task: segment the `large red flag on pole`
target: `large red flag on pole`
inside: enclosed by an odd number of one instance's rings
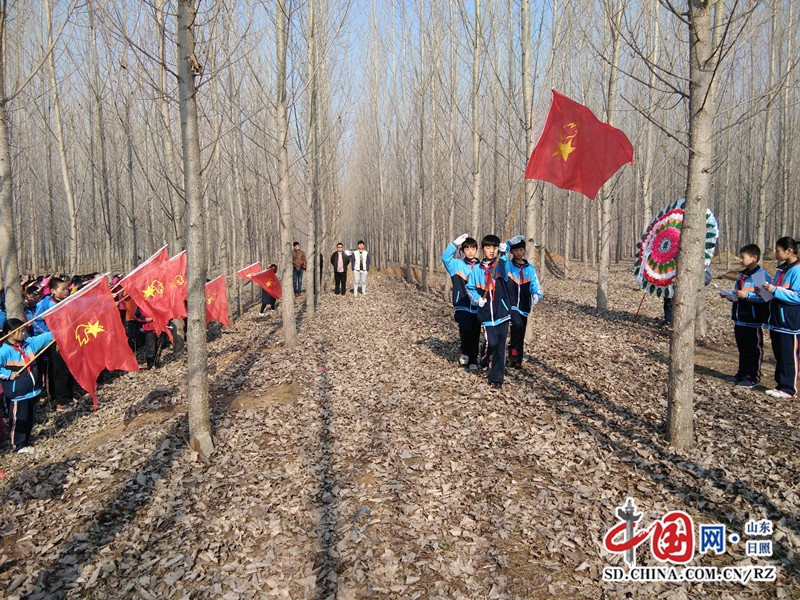
[[[95,410],[98,402],[96,394],[98,376],[104,369],[115,370],[138,371],[138,363],[127,342],[127,337],[119,316],[119,312],[107,282],[106,274],[96,278],[80,290],[42,314],[58,346],[61,355],[78,384],[91,395]]]
[[[236,272],[239,277],[249,281],[252,275],[263,271],[258,261],[253,264]]]
[[[164,294],[167,289],[164,280],[170,261],[166,246],[164,246],[120,281],[126,292],[134,302],[152,318],[156,333],[166,332],[172,341],[169,321],[173,316],[170,310],[170,303],[165,301]]]
[[[228,309],[226,287],[224,274],[206,283],[205,287],[206,307],[206,327],[211,320],[216,320],[228,327],[230,327],[228,316]]]
[[[560,188],[576,191],[593,199],[602,185],[624,164],[633,162],[633,146],[622,131],[598,120],[588,108],[553,90],[553,97],[548,117],[530,158],[525,175],[526,179],[536,179],[550,182]]]
[[[258,285],[277,300],[281,298],[282,294],[282,288],[275,272],[271,269],[266,269],[266,270],[250,275],[250,279]]]

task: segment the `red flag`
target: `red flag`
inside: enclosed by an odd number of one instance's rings
[[[225,280],[224,275],[223,274],[211,281],[207,282],[205,286],[206,308],[206,327],[211,320],[216,320],[228,327],[230,327],[228,316],[228,309]]]
[[[54,337],[62,357],[78,384],[91,394],[95,410],[97,406],[96,388],[98,375],[105,369],[114,370],[139,371],[137,361],[127,342],[127,337],[105,275],[99,277],[43,314],[46,323]]]
[[[238,271],[237,270],[237,275],[242,278],[249,281],[252,275],[263,271],[258,261],[253,264]]]
[[[171,304],[165,300],[164,294],[167,289],[164,282],[164,276],[168,274],[170,261],[166,245],[120,281],[126,292],[135,303],[153,319],[155,331],[159,334],[165,331],[172,341],[171,331],[168,326],[170,319],[174,316],[170,309]],[[177,267],[173,266],[173,270]]]
[[[165,288],[164,294],[165,312],[170,318],[187,319],[187,311],[186,304],[188,296],[186,282],[187,260],[187,254],[185,250],[184,251],[170,259],[165,268],[163,280]]]
[[[620,130],[599,121],[589,109],[552,89],[553,98],[546,122],[530,158],[525,175],[526,179],[536,179],[550,182],[560,188],[576,191],[593,200],[599,189],[620,167],[629,162],[633,164],[633,147],[625,134]]]
[[[276,274],[272,269],[266,269],[266,270],[250,275],[250,279],[258,285],[277,300],[281,298],[282,294],[281,286]]]

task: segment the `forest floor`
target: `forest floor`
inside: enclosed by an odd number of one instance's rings
[[[161,369],[118,376],[100,389],[100,408],[93,414],[88,396],[73,413],[42,415],[32,455],[0,454],[0,535],[0,597],[13,598],[403,598],[669,598],[800,598],[800,438],[797,402],[772,399],[760,388],[745,390],[724,381],[737,367],[728,303],[708,289],[710,336],[697,353],[694,449],[677,451],[665,442],[666,392],[669,334],[661,323],[661,302],[648,296],[636,325],[632,322],[641,298],[629,263],[612,267],[610,311],[594,309],[595,271],[573,264],[567,280],[548,273],[543,279],[544,296],[527,324],[535,333],[521,371],[510,371],[500,392],[456,365],[458,338],[442,274],[431,277],[433,291],[424,292],[390,272],[369,274],[367,296],[323,294],[314,320],[300,313],[300,346],[291,352],[283,349],[279,312],[259,316],[253,308],[209,345],[215,454],[206,463],[186,446],[185,356],[169,358]],[[696,524],[722,524],[745,540],[745,523],[769,518],[774,525],[772,557],[748,558],[743,541],[727,543],[723,555],[695,553],[690,565],[708,567],[759,565],[777,567],[777,581],[740,583],[604,583],[603,568],[624,566],[622,556],[603,550],[603,535],[619,522],[616,511],[631,496],[646,528],[670,511],[686,511]],[[660,565],[645,541],[636,554],[637,565]],[[772,383],[773,364],[766,361],[763,381]]]

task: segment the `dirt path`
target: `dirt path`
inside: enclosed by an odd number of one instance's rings
[[[539,598],[696,597],[723,598],[798,597],[800,588],[793,552],[798,551],[798,409],[722,383],[731,348],[722,336],[699,356],[720,358],[698,369],[697,448],[682,453],[663,443],[667,341],[653,305],[645,308],[643,321],[634,327],[627,310],[599,313],[590,308],[591,280],[545,280],[546,299],[536,308],[530,324],[537,333],[523,372],[510,374],[501,393],[454,365],[457,332],[447,303],[437,294],[425,294],[393,277],[371,275],[367,297],[324,295],[315,321],[302,323],[300,347],[290,353],[281,348],[278,314],[246,316],[211,346],[216,454],[207,466],[186,448],[185,402],[181,385],[185,361],[178,360],[158,371],[121,377],[102,392],[107,401],[97,414],[77,414],[38,442],[30,461],[3,465],[15,478],[2,481],[0,583],[8,597],[169,598]],[[602,539],[627,496],[634,497],[647,525],[671,510],[686,510],[698,523],[723,523],[740,534],[747,519],[769,517],[776,521],[775,557],[746,558],[742,544],[730,546],[724,556],[696,556],[692,565],[773,564],[780,566],[777,583],[725,584],[602,583],[602,568],[623,563],[602,549]],[[639,296],[617,276],[619,305],[637,305]],[[711,319],[718,332],[728,326],[716,304]],[[658,564],[643,545],[636,556],[640,564]]]

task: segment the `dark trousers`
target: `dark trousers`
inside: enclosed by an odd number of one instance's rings
[[[145,331],[144,347],[146,363],[148,368],[159,367],[159,359],[162,349],[170,342],[165,332],[157,336],[156,331]]]
[[[502,383],[504,380],[504,376],[506,357],[506,345],[508,334],[509,320],[498,325],[492,326],[483,326],[484,335],[486,342],[485,354],[483,359],[484,365],[487,361],[491,364],[488,375],[489,382]]]
[[[672,319],[673,305],[673,297],[664,297],[663,303],[664,319],[666,325],[671,327],[673,318]]]
[[[346,291],[346,284],[347,274],[346,270],[342,272],[334,272],[335,288],[335,294],[345,295]]]
[[[775,379],[777,383],[777,389],[793,395],[797,394],[798,365],[800,362],[800,334],[791,334],[771,331],[770,335],[773,351],[776,361]]]
[[[735,325],[734,330],[735,338],[739,354],[737,377],[742,378],[746,377],[757,383],[760,381],[763,350],[763,335],[761,327],[754,327]]]
[[[293,268],[293,290],[295,294],[299,294],[302,288],[303,268]]]
[[[125,328],[128,344],[132,351],[136,352],[136,343],[137,335],[139,328],[139,322],[135,321],[125,321]]]
[[[74,392],[77,391],[77,384],[74,379],[62,357],[55,343],[47,352],[48,364],[48,387],[51,402],[55,402],[56,405],[66,405],[72,402]]]
[[[523,358],[523,351],[526,328],[528,319],[516,310],[511,310],[510,333],[509,360],[512,366],[521,366]]]
[[[465,311],[456,311],[454,317],[459,329],[461,348],[461,354],[468,355],[468,364],[477,364],[477,360],[480,334],[480,323],[476,314]]]
[[[32,431],[36,420],[35,414],[38,397],[9,402],[8,412],[11,425],[11,440],[14,451],[30,444]]]

